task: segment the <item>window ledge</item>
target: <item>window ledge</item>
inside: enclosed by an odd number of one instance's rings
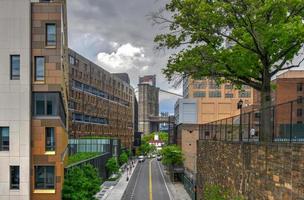
[[[56,154],[55,151],[47,151],[46,150],[45,155],[55,155]]]
[[[58,47],[54,46],[45,46],[46,49],[56,49]]]
[[[55,194],[55,189],[35,189],[34,192],[36,194]]]

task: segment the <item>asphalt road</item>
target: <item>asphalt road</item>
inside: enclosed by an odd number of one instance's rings
[[[165,180],[163,176],[163,171],[160,162],[155,159],[150,160],[148,159],[143,163],[139,163],[136,168],[130,180],[125,193],[123,200],[171,200],[169,192]]]

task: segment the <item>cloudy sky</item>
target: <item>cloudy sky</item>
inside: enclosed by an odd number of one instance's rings
[[[150,14],[158,10],[164,6],[166,0],[70,0],[68,3],[68,19],[69,41],[69,47],[111,72],[128,72],[134,89],[138,82],[138,77],[144,75],[153,74],[157,74],[157,86],[163,89],[181,94],[181,88],[173,88],[161,73],[161,69],[165,67],[169,53],[155,50],[155,44],[153,40],[156,34],[160,32],[160,27],[154,25],[149,18]],[[160,112],[168,112],[173,113],[173,108],[177,97],[170,95],[160,94]]]

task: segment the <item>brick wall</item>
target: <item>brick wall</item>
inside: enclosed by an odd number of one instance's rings
[[[216,141],[201,141],[198,141],[198,157],[197,161],[198,173],[197,178],[198,199],[203,199],[204,184],[216,184],[228,189],[236,195],[241,194],[247,199],[260,199],[279,200],[300,199],[304,199],[304,145],[302,144],[276,143],[268,144],[250,144],[232,143]]]

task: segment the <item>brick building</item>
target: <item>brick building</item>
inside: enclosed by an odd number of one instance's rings
[[[79,138],[85,136],[102,136],[116,138],[120,139],[123,146],[131,149],[133,142],[133,119],[133,112],[134,91],[130,84],[125,81],[129,80],[128,75],[116,74],[112,74],[70,49],[69,50],[69,91],[70,95],[69,100],[69,117],[70,121],[69,126],[69,133],[71,138]]]

